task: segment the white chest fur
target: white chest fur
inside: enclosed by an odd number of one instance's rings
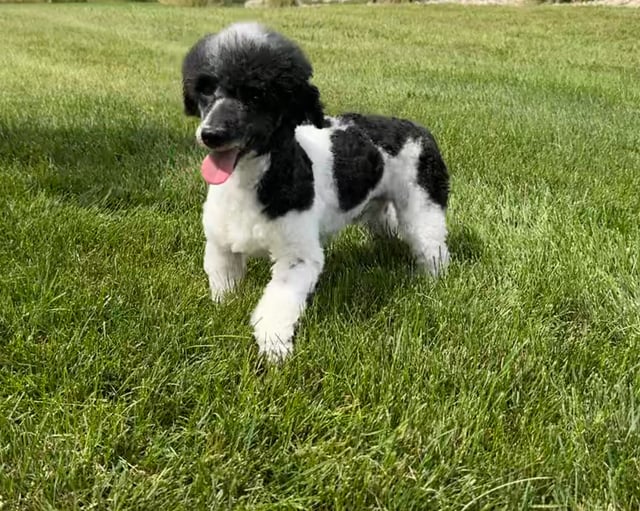
[[[249,255],[261,255],[267,252],[278,240],[278,234],[275,223],[262,213],[262,207],[257,200],[255,189],[251,182],[259,176],[262,167],[268,165],[268,158],[252,160],[252,168],[237,168],[231,177],[222,185],[210,185],[208,191],[203,210],[203,225],[207,239],[215,239],[218,245],[235,253],[243,253]]]

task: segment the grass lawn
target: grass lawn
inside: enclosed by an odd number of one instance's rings
[[[281,10],[195,9],[123,4],[7,6],[0,7],[0,503],[2,509],[109,509],[126,510],[225,509],[638,509],[640,500],[640,10],[565,7],[495,8],[444,6],[335,7]],[[417,274],[402,245],[372,240],[366,232],[355,228],[332,242],[317,294],[299,329],[294,357],[277,369],[260,364],[247,319],[270,275],[267,261],[254,261],[241,288],[222,305],[212,305],[201,264],[203,248],[200,215],[205,188],[198,171],[203,152],[194,145],[195,122],[182,116],[179,68],[184,51],[202,34],[246,17],[259,18],[299,40],[309,54],[329,113],[354,110],[410,117],[432,128],[453,174],[449,214],[452,266],[438,283]]]

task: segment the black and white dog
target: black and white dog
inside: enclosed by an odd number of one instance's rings
[[[201,174],[209,185],[202,218],[206,239],[204,262],[213,300],[219,301],[244,275],[247,256],[268,255],[273,261],[272,278],[250,319],[261,354],[279,360],[291,352],[295,326],[304,310],[308,295],[313,292],[324,264],[323,241],[350,223],[362,222],[378,233],[397,234],[409,244],[421,266],[435,276],[449,261],[445,215],[448,193],[448,173],[433,136],[424,128],[406,120],[348,113],[334,118],[324,116],[317,88],[311,84],[312,66],[297,45],[280,34],[254,23],[238,23],[198,41],[187,54],[182,65],[185,113],[201,118],[195,138],[210,151],[202,163]]]

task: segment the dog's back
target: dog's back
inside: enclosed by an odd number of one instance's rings
[[[346,113],[338,117],[340,122],[356,126],[366,133],[368,137],[377,148],[391,157],[397,157],[408,142],[419,141],[422,147],[417,170],[418,184],[427,190],[432,201],[444,208],[448,205],[449,182],[448,171],[433,135],[424,127],[408,120],[378,115],[364,115],[356,113]]]

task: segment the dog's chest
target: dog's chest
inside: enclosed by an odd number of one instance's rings
[[[253,191],[234,188],[223,189],[219,187],[210,186],[203,212],[203,221],[205,233],[208,239],[212,238],[221,246],[235,253],[242,253],[250,255],[264,255],[278,241],[279,237],[274,225],[263,213]]]

